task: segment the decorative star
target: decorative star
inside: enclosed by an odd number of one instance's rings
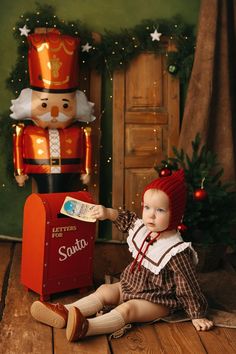
[[[161,38],[162,33],[160,33],[155,29],[156,30],[152,33],[150,33],[151,38],[152,36],[152,41],[156,41],[154,40],[160,41],[160,36]]]
[[[26,36],[27,37],[29,32],[32,30],[28,29],[26,25],[25,24],[23,28],[19,28],[20,33],[21,31],[21,36]]]
[[[82,52],[89,52],[92,47],[88,42],[84,45],[82,45]]]

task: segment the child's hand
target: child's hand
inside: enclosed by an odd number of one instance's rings
[[[105,206],[100,205],[96,205],[92,210],[91,214],[90,214],[92,218],[95,218],[99,220],[105,220],[107,217],[107,208],[103,207]]]
[[[213,322],[209,320],[206,318],[201,318],[199,319],[192,319],[192,322],[195,328],[199,331],[206,331],[213,327],[214,326]]]
[[[107,208],[101,205],[95,205],[95,206],[92,211],[90,215],[91,217],[96,219],[99,220],[104,220],[108,219],[113,221],[117,218],[118,214],[118,211],[114,209],[110,208]]]

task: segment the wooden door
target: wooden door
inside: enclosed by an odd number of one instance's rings
[[[152,53],[143,53],[136,57],[132,62],[126,71],[118,71],[114,73],[113,80],[113,147],[112,200],[113,208],[126,208],[137,212],[141,217],[141,194],[144,187],[148,182],[157,177],[157,173],[154,169],[154,165],[158,163],[167,156],[171,155],[173,145],[177,145],[179,133],[179,84],[178,80],[166,72],[166,56]],[[113,227],[113,239],[122,239],[122,234]]]

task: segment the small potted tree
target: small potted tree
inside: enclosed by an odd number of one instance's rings
[[[231,183],[224,183],[221,181],[224,171],[219,165],[216,155],[207,149],[205,145],[201,146],[201,139],[198,133],[192,143],[192,156],[190,156],[183,151],[173,147],[174,156],[162,161],[161,165],[155,166],[155,168],[161,177],[170,174],[172,170],[183,168],[185,172],[186,181],[188,189],[187,203],[186,210],[182,225],[178,226],[184,240],[192,242],[199,255],[199,262],[198,271],[211,271],[216,269],[228,246],[235,248],[236,244],[236,238],[233,234],[233,227],[236,223],[236,197],[235,186]]]

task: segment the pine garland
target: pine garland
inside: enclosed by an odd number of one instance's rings
[[[131,29],[124,29],[117,33],[109,31],[106,32],[101,43],[98,47],[101,57],[104,57],[111,71],[127,67],[132,59],[142,52],[147,51],[153,52],[159,54],[165,54],[167,57],[167,69],[170,74],[176,75],[182,80],[187,80],[191,71],[193,61],[195,46],[195,38],[193,32],[193,26],[184,24],[180,17],[176,17],[170,21],[164,20],[145,20],[140,24]],[[168,52],[162,40],[158,41],[153,41],[151,35],[155,29],[162,34],[163,38],[169,38],[175,43],[176,51]]]
[[[79,36],[81,40],[80,53],[80,65],[87,63],[89,67],[95,68],[100,71],[107,69],[111,75],[114,70],[122,69],[128,66],[133,58],[144,51],[150,51],[156,53],[165,54],[167,58],[167,70],[172,75],[177,75],[183,81],[187,81],[191,71],[193,61],[195,44],[195,38],[193,32],[193,26],[184,24],[180,17],[176,17],[170,20],[145,20],[140,24],[131,29],[122,29],[118,33],[106,31],[100,43],[95,43],[92,36],[92,32],[83,24],[79,20],[67,22],[56,15],[54,7],[47,5],[41,5],[37,3],[37,7],[36,12],[27,12],[21,15],[14,28],[14,36],[18,43],[18,54],[16,64],[6,81],[6,86],[10,90],[17,96],[23,88],[29,87],[28,65],[27,58],[28,46],[26,37],[21,35],[20,29],[26,26],[32,34],[36,27],[40,27],[57,28],[64,34],[75,36]],[[174,41],[177,51],[168,52],[163,44],[163,40],[152,40],[151,34],[156,30],[162,34],[162,38],[168,38]],[[87,51],[83,50],[83,46],[87,44],[92,47]]]

